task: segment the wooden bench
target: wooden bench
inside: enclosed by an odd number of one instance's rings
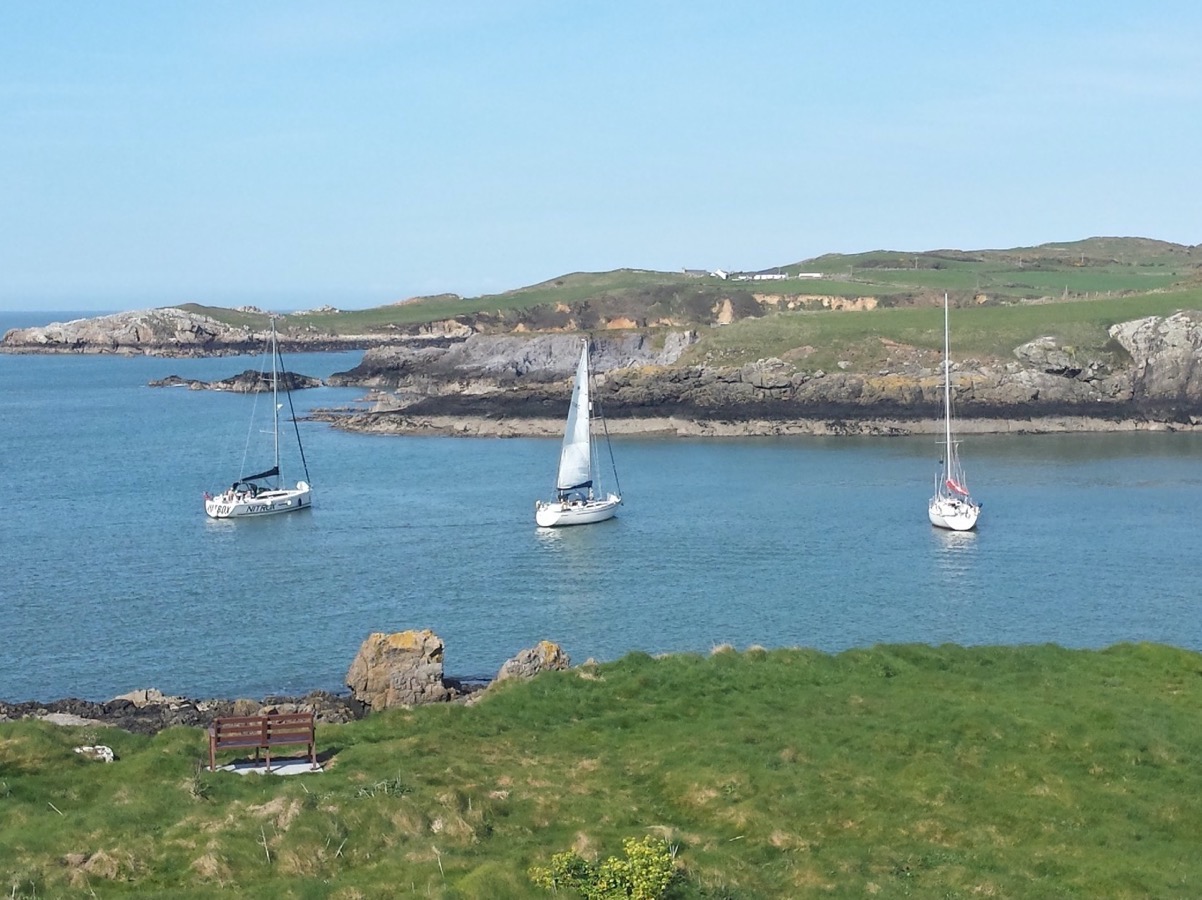
[[[267,772],[271,772],[271,748],[281,746],[306,745],[312,768],[318,768],[315,752],[315,721],[313,712],[303,712],[217,718],[209,727],[210,772],[216,770],[215,760],[217,751],[234,748],[254,748],[256,764],[259,760],[260,751],[265,751]]]

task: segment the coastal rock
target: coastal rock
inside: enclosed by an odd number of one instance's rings
[[[1044,336],[1014,348],[1014,355],[1028,365],[1051,374],[1067,375],[1072,378],[1081,371],[1082,367],[1077,361],[1072,350],[1061,347],[1056,339],[1050,336]]]
[[[765,390],[781,390],[791,388],[792,382],[793,368],[777,357],[746,364],[740,371],[740,381],[753,387]]]
[[[103,726],[107,723],[99,719],[89,718],[72,713],[50,712],[41,717],[44,720],[56,725],[63,726]]]
[[[127,701],[139,710],[149,706],[167,706],[178,705],[186,702],[184,697],[166,696],[159,689],[153,688],[139,689],[114,697],[112,702]]]
[[[1132,362],[1130,370],[1132,390],[1135,397],[1155,402],[1165,402],[1194,406],[1202,395],[1202,314],[1195,312],[1179,312],[1167,317],[1152,317],[1116,324],[1108,332],[1130,355]]]
[[[373,633],[364,640],[346,675],[346,684],[355,700],[372,711],[452,700],[453,692],[443,681],[444,646],[442,640],[430,630],[410,630],[396,633]]]
[[[242,717],[246,716],[259,715],[263,705],[258,701],[246,698],[240,698],[233,701],[233,703],[231,715]]]
[[[534,647],[523,650],[503,664],[494,682],[499,682],[513,678],[529,679],[544,671],[563,671],[570,667],[569,655],[556,643],[544,640],[540,642]]]
[[[415,331],[417,335],[425,337],[449,338],[461,340],[475,333],[475,329],[468,320],[447,319],[417,325]]]

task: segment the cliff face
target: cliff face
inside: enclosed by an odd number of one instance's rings
[[[489,335],[473,333],[464,340],[443,345],[401,345],[368,349],[357,368],[331,376],[327,383],[334,385],[417,390],[440,394],[468,388],[477,393],[522,385],[557,384],[574,373],[582,348],[580,335],[558,334]],[[634,367],[671,367],[697,338],[695,331],[678,331],[655,338],[645,333],[624,333],[593,338],[591,363],[594,371],[602,373]]]

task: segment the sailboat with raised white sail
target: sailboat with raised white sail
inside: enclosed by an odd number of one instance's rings
[[[209,517],[219,519],[257,517],[295,511],[312,506],[312,492],[304,452],[288,385],[284,384],[284,393],[288,402],[301,464],[304,470],[305,479],[297,481],[294,487],[285,487],[280,470],[280,385],[283,366],[279,350],[274,316],[271,321],[269,354],[271,359],[270,379],[272,402],[272,425],[274,460],[272,467],[254,474],[241,476],[226,490],[215,496],[205,493],[204,498],[205,512]]]
[[[945,427],[944,431],[943,456],[934,494],[929,501],[928,510],[931,525],[956,531],[969,531],[975,527],[980,513],[980,505],[970,495],[965,474],[959,458],[958,441],[954,438],[952,426],[949,308],[948,294],[944,295],[944,355],[943,374]]]
[[[622,502],[614,468],[615,492],[602,492],[595,462],[592,402],[590,396],[589,344],[585,338],[576,370],[571,401],[561,451],[557,476],[555,501],[536,501],[536,522],[541,528],[594,523],[612,518]],[[597,417],[604,428],[603,416]],[[608,446],[608,434],[606,430],[605,437]]]

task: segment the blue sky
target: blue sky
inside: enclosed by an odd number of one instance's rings
[[[789,263],[828,252],[1000,248],[1105,235],[1136,235],[1192,244],[1202,239],[1202,3],[1133,4],[785,2],[388,2],[39,2],[0,4],[0,309],[125,309],[185,302],[303,308],[323,303],[353,309],[446,290],[468,296],[501,291],[571,272],[629,267],[750,269]]]

